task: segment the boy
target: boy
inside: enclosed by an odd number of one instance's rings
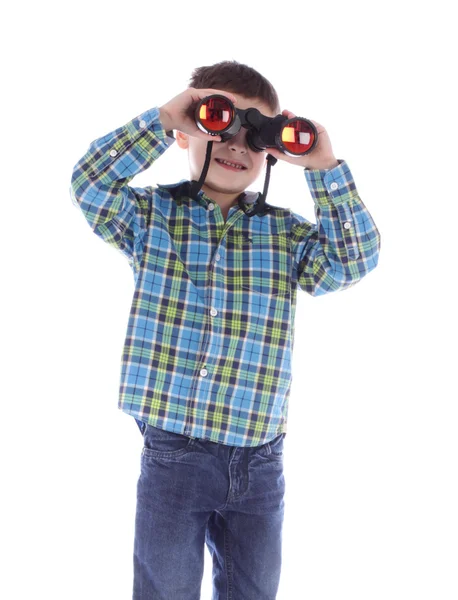
[[[152,108],[116,130],[92,142],[88,151],[74,167],[71,194],[95,233],[126,256],[134,272],[135,288],[122,359],[119,408],[136,419],[144,440],[137,491],[134,549],[133,600],[199,600],[203,572],[205,541],[213,559],[213,598],[244,600],[275,600],[278,589],[281,565],[281,540],[284,509],[283,442],[286,432],[297,287],[315,296],[352,286],[377,265],[380,242],[379,231],[359,197],[347,163],[334,157],[327,131],[317,122],[318,144],[308,156],[290,157],[272,147],[268,154],[302,168],[315,204],[316,226],[288,209],[270,205],[268,213],[250,215],[260,195],[244,192],[266,166],[267,152],[254,152],[247,144],[245,127],[226,143],[199,130],[190,110],[201,99],[211,94],[224,94],[240,109],[254,107],[270,118],[280,113],[278,98],[273,86],[254,69],[234,61],[226,61],[195,70],[188,89],[160,107]],[[213,142],[210,166],[201,190],[194,196],[190,195],[190,180],[144,188],[128,186],[133,176],[149,167],[174,142],[173,129],[180,148],[187,150],[192,181],[197,181],[204,165],[208,140]]]

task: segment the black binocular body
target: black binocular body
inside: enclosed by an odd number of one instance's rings
[[[230,99],[223,95],[215,94],[201,99],[194,110],[194,117],[196,124],[201,131],[214,136],[221,135],[221,141],[224,142],[235,136],[240,131],[241,127],[248,129],[246,140],[251,150],[255,152],[261,152],[269,148],[276,148],[287,155],[294,157],[308,154],[314,150],[318,140],[318,133],[316,127],[310,120],[300,117],[289,118],[280,114],[274,117],[267,117],[254,107],[245,109],[236,108]]]

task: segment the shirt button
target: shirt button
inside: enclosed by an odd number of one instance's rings
[[[210,311],[210,313],[212,316],[216,316],[218,313],[218,311],[214,308],[213,307]]]
[[[139,123],[140,128],[145,128],[146,126],[146,122],[145,120],[141,120]]]
[[[203,377],[207,376],[208,372],[204,367],[202,370],[201,368],[200,375]]]
[[[214,204],[210,203],[208,205],[208,209],[211,211],[213,211],[215,207]]]
[[[352,225],[351,224],[351,223],[347,221],[347,223],[346,221],[343,225],[345,229],[350,229]]]
[[[339,189],[338,188],[338,184],[335,182],[334,182],[330,185],[330,189],[333,190]]]
[[[219,261],[221,257],[219,253],[218,252],[215,256],[215,260],[218,261]]]
[[[112,157],[116,156],[118,152],[114,149],[113,148],[110,152],[110,154]]]

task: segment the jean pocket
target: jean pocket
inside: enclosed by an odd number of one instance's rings
[[[283,459],[283,452],[284,446],[283,441],[286,433],[282,433],[272,440],[259,447],[257,454],[267,458],[279,459]]]
[[[146,457],[163,458],[180,456],[190,451],[194,441],[193,438],[173,432],[168,431],[146,424],[144,432],[144,443],[142,455]]]

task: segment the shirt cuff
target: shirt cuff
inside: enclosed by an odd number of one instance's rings
[[[168,146],[170,146],[175,140],[173,130],[166,132],[160,119],[160,114],[159,107],[156,106],[140,114],[127,124],[127,129],[132,140],[135,139],[141,134],[148,130],[154,130],[154,135]]]
[[[103,176],[110,170],[112,171],[107,178],[101,179],[102,183],[108,182],[113,175],[124,177],[132,176],[145,169],[165,151],[173,140],[164,129],[159,117],[160,116],[159,107],[155,107],[142,113],[121,127],[92,143],[100,146],[100,152],[93,152],[89,159],[91,171],[87,176],[93,180]]]
[[[316,205],[322,206],[339,205],[347,202],[357,196],[357,192],[353,176],[346,161],[342,159],[338,159],[338,165],[331,169],[320,169],[312,170],[304,169],[304,173],[313,199]]]

